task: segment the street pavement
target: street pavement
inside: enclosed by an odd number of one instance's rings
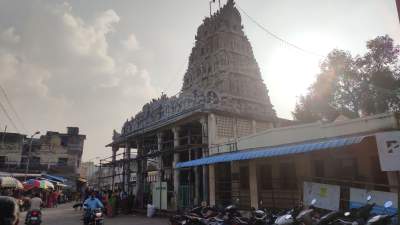
[[[43,221],[42,225],[75,225],[84,224],[81,220],[82,216],[82,211],[76,211],[72,208],[72,204],[62,204],[57,208],[47,209],[43,210]],[[168,220],[164,218],[147,218],[143,215],[138,215],[120,215],[114,218],[105,218],[105,225],[168,225]],[[20,220],[20,225],[24,224],[26,213],[21,213]]]

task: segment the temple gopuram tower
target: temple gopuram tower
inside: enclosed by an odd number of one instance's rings
[[[223,165],[220,170],[226,175],[226,184],[215,183],[215,179],[218,175],[214,165],[199,166],[181,170],[176,167],[177,163],[204,158],[213,155],[236,150],[236,139],[275,127],[276,117],[250,43],[244,33],[240,14],[233,0],[229,1],[211,17],[205,19],[198,29],[195,39],[195,44],[190,55],[188,67],[183,79],[183,85],[179,95],[171,97],[164,95],[144,105],[141,111],[124,123],[120,132],[114,131],[113,140],[107,147],[112,147],[112,161],[105,165],[113,167],[112,189],[122,189],[135,195],[137,207],[144,207],[151,196],[153,204],[158,208],[169,210],[186,207],[205,201],[212,205],[225,203],[237,197],[239,193],[250,196],[246,191],[241,191],[234,185],[239,177],[235,174],[247,166],[234,163]],[[167,190],[163,194],[151,194],[152,187],[156,190]],[[117,161],[118,150],[123,150],[123,158]],[[116,167],[121,167],[124,172],[118,176]],[[217,191],[224,188],[229,183],[227,191]],[[113,178],[122,175],[121,179]],[[248,200],[242,200],[243,205]]]
[[[195,45],[189,58],[189,65],[185,75],[182,90],[183,95],[187,94],[202,95],[208,99],[212,99],[214,104],[210,109],[215,109],[231,113],[237,114],[243,117],[248,117],[268,121],[272,121],[275,117],[275,113],[270,102],[267,89],[261,77],[261,73],[253,53],[251,45],[243,30],[240,13],[234,5],[234,1],[229,0],[227,4],[211,17],[205,19],[202,25],[198,28]]]

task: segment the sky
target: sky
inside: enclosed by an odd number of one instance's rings
[[[165,93],[175,95],[180,89],[197,28],[209,13],[209,0],[112,0],[0,0],[0,83],[17,114],[13,113],[4,95],[0,91],[0,101],[15,124],[15,129],[4,112],[0,110],[0,127],[7,125],[8,131],[19,132],[30,135],[38,130],[44,133],[48,130],[65,132],[67,126],[80,126],[80,132],[87,135],[83,159],[97,161],[96,157],[107,157],[112,151],[104,146],[111,141],[113,129],[120,130],[124,121],[137,113],[145,103]],[[264,80],[269,90],[270,98],[279,117],[290,118],[299,95],[306,93],[308,88],[315,78],[324,55],[335,48],[345,49],[354,54],[362,54],[365,50],[365,42],[379,35],[388,34],[400,44],[400,26],[394,0],[236,0],[237,4],[259,23],[285,40],[315,54],[306,53],[276,40],[258,27],[242,13],[244,29],[251,43]],[[213,11],[217,10],[218,4],[213,4]],[[221,0],[222,5],[227,1]]]

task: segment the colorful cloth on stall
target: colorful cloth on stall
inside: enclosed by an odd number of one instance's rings
[[[46,180],[31,179],[23,183],[24,187],[24,189],[29,190],[35,188],[43,189],[45,190],[50,189],[54,189],[54,186],[50,181]]]

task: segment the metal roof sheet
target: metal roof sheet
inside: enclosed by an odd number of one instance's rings
[[[360,143],[366,136],[354,136],[356,137],[334,138],[328,139],[315,142],[310,142],[291,145],[280,146],[274,147],[260,148],[251,150],[245,150],[221,154],[203,158],[190,161],[182,162],[176,164],[176,168],[192,167],[197,166],[206,165],[225,162],[254,159],[259,158],[264,158],[281,156],[295,154],[311,152],[316,151],[326,150],[334,148],[339,148],[351,145]]]

